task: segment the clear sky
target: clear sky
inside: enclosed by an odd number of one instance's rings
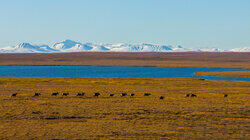
[[[46,44],[50,45],[54,42],[69,39],[82,42],[91,42],[114,43],[122,42],[127,43],[153,43],[171,45],[181,45],[186,48],[211,47],[217,47],[225,49],[240,47],[250,46],[250,0],[0,0],[0,47],[16,45],[21,42],[29,42],[35,44]]]

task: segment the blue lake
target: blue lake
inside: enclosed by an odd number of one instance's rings
[[[0,77],[65,77],[70,78],[74,77],[89,78],[203,78],[207,80],[222,80],[245,81],[250,81],[250,78],[236,77],[224,77],[208,76],[204,76],[194,75],[193,72],[212,71],[249,71],[250,69],[238,69],[216,68],[206,68],[184,67],[124,67],[102,66],[0,66]]]

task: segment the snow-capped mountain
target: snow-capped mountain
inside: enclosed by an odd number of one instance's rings
[[[58,42],[53,45],[52,48],[56,50],[65,52],[70,51],[68,52],[73,51],[84,51],[91,50],[92,48],[91,46],[85,45],[81,43],[70,40],[63,40],[65,41]]]
[[[122,44],[124,43],[116,44],[98,44],[88,43],[84,44],[77,42],[69,40],[65,40],[54,44],[52,47],[54,49],[59,51],[60,52],[90,52],[108,52],[106,51],[115,52],[167,52],[175,50],[181,51],[185,51],[184,50],[181,46],[175,47],[163,45],[145,44],[134,45],[130,44]]]
[[[52,47],[54,49],[60,52],[81,52],[96,51],[100,52],[105,51],[109,51],[109,49],[108,49],[104,46],[92,44],[93,43],[88,43],[84,44],[70,40],[65,40],[54,44]]]
[[[250,52],[250,47],[244,47],[242,48],[235,48],[230,50],[230,51],[237,52]]]
[[[222,49],[216,48],[199,48],[201,49],[197,49],[196,51],[201,52],[227,52],[227,51]]]
[[[107,44],[105,47],[111,51],[114,52],[163,52],[180,51],[184,51],[185,49],[180,46],[175,47],[171,46],[162,45],[148,44],[139,44],[135,45],[129,44],[121,43],[119,44]]]
[[[65,40],[58,42],[51,46],[51,47],[47,45],[32,45],[28,43],[22,43],[12,47],[13,46],[3,47],[5,48],[0,48],[0,53],[38,53],[69,52],[250,52],[250,47],[238,48],[233,49],[229,50],[225,50],[217,48],[208,48],[192,49],[188,49],[184,48],[181,46],[161,45],[155,44],[145,44],[147,43],[139,44],[133,44],[119,43],[115,44],[87,43],[82,44],[84,43],[77,42],[70,40]]]
[[[5,47],[0,49],[0,53],[48,53],[57,51],[51,48],[47,45],[32,45],[28,43],[21,43],[16,46],[12,47],[9,47],[11,46]]]

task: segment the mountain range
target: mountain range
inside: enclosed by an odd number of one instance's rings
[[[153,44],[145,44],[147,43],[139,44],[132,44],[120,43],[116,44],[86,43],[82,44],[84,43],[77,42],[70,40],[65,40],[58,42],[51,46],[45,45],[32,45],[29,43],[21,43],[16,46],[11,46],[0,48],[0,53],[50,53],[71,52],[250,52],[250,47],[236,48],[228,50],[225,50],[217,48],[208,48],[192,49],[188,49],[184,48],[181,46],[161,45]]]

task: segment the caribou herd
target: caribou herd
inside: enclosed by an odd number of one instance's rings
[[[127,96],[134,97],[135,95],[135,93],[132,93],[128,95],[127,93],[121,93],[120,96],[123,97]],[[83,96],[87,94],[83,92],[82,92],[81,93],[77,93],[76,96]],[[99,97],[101,94],[98,92],[97,92],[92,95],[95,97]],[[54,92],[50,95],[53,96],[58,96],[59,94],[59,92]],[[69,94],[68,92],[64,92],[60,94],[63,96],[68,96]],[[41,96],[41,93],[34,93],[33,97],[34,95],[34,97]],[[149,96],[152,94],[150,93],[144,93],[144,96]],[[10,96],[12,97],[16,97],[18,93],[15,93]],[[112,93],[108,95],[110,96],[108,97],[111,97],[116,96],[114,95],[116,94]],[[161,96],[158,98],[163,99],[164,99],[164,96]]]
[[[186,94],[185,98],[186,97],[197,97],[197,95],[193,94]],[[98,92],[97,92],[92,95],[95,97],[99,97],[101,94]],[[68,92],[64,92],[60,94],[63,96],[68,96],[69,94]],[[59,94],[59,92],[55,92],[50,95],[52,96],[58,96]],[[77,93],[76,96],[83,96],[86,94],[83,92],[81,93]],[[120,96],[123,97],[127,96],[129,95],[126,93],[121,93]],[[41,93],[36,93],[32,96],[36,97],[41,95]],[[18,93],[14,93],[10,96],[12,97],[16,97]],[[149,96],[152,94],[150,93],[144,93],[144,96]],[[112,93],[108,95],[110,96],[108,97],[111,97],[116,96],[114,95],[116,94]],[[135,95],[136,94],[133,93],[129,94],[130,97],[134,97]],[[159,99],[163,99],[165,98],[164,96],[160,96]],[[225,98],[229,96],[227,94],[226,93],[224,96]]]

